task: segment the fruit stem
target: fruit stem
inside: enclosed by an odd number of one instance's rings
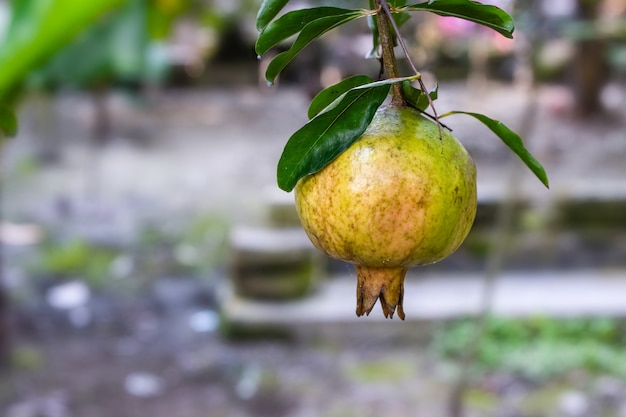
[[[385,11],[390,8],[386,0],[376,0],[376,4],[378,8],[378,12],[376,16],[379,34],[379,42],[381,46],[382,60],[387,78],[399,78],[399,73],[397,66],[397,61],[395,56],[393,35],[388,15]],[[390,105],[399,106],[405,106],[406,102],[402,94],[400,83],[393,83],[391,87],[392,100]]]
[[[390,37],[391,27],[395,31],[397,39],[415,75],[419,75],[418,82],[422,91],[428,99],[429,105],[432,109],[434,114],[433,119],[436,121],[440,140],[443,140],[442,125],[433,102],[419,72],[410,58],[408,49],[399,31],[398,26],[394,20],[387,0],[377,0],[379,12],[377,14],[379,30],[379,36],[382,47],[383,55],[383,62],[387,71],[385,52],[385,47],[383,41],[383,36]],[[392,106],[395,100],[398,96],[400,101],[394,104],[402,106],[407,104],[402,95],[401,90],[398,84],[393,84],[392,89]],[[391,59],[393,68],[396,72],[395,78],[397,75],[397,64],[393,49],[393,37],[391,40]],[[386,32],[382,29],[380,16],[382,12],[385,16],[383,27],[386,23]]]

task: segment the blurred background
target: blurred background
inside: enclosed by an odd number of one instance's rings
[[[439,84],[438,113],[456,109],[486,113],[517,131],[548,172],[552,189],[546,190],[484,126],[461,115],[445,121],[474,157],[478,170],[479,204],[475,226],[461,249],[439,264],[412,269],[406,279],[405,321],[385,319],[377,306],[369,317],[355,318],[355,279],[353,267],[317,254],[300,228],[290,195],[275,186],[275,167],[285,142],[306,120],[307,103],[321,89],[353,74],[377,75],[378,61],[364,59],[373,46],[365,19],[336,29],[305,49],[270,88],[262,76],[268,57],[257,60],[255,18],[261,0],[0,0],[0,101],[13,107],[19,119],[18,135],[1,143],[0,415],[10,417],[208,416],[212,417],[469,416],[529,417],[626,416],[626,35],[626,0],[491,0],[516,19],[515,41],[462,21],[415,12],[403,31],[413,59],[429,87]],[[291,1],[285,10],[324,5],[361,8],[369,2]]]

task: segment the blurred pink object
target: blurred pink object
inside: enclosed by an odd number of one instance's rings
[[[39,226],[32,224],[19,224],[6,222],[2,222],[0,225],[0,243],[12,246],[19,246],[32,245],[38,243],[44,234]]]
[[[437,16],[437,22],[438,26],[441,31],[445,36],[456,37],[464,37],[473,31],[476,26],[475,23],[460,19],[452,17],[447,17]]]
[[[437,22],[440,29],[446,36],[458,37],[461,36],[466,36],[470,33],[478,26],[482,31],[483,27],[475,23],[454,17],[437,16]],[[486,1],[482,3],[493,5],[501,8],[506,11],[508,5],[511,2],[507,0]],[[492,32],[491,29],[484,28],[490,32]]]
[[[445,37],[454,38],[466,38],[473,36],[480,35],[482,39],[487,40],[493,48],[502,53],[507,53],[513,50],[514,41],[503,36],[497,32],[491,29],[466,20],[460,19],[453,17],[436,16],[438,28]],[[507,1],[493,1],[485,3],[497,6],[505,10],[509,2]]]

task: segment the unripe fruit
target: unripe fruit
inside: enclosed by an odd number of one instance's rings
[[[315,246],[332,257],[355,264],[357,273],[357,315],[369,314],[379,297],[385,317],[392,317],[397,308],[398,316],[404,319],[403,305],[404,277],[410,266],[434,263],[446,257],[456,250],[468,234],[476,214],[476,172],[474,163],[464,147],[447,131],[442,129],[443,137],[440,139],[438,126],[410,107],[385,106],[379,109],[365,133],[345,151],[320,171],[300,179],[295,190],[296,206],[305,231]]]

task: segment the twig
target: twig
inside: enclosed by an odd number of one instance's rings
[[[394,51],[393,36],[389,21],[394,19],[389,19],[386,14],[376,13],[376,19],[378,24],[379,38],[382,54],[382,62],[383,62],[387,78],[397,78],[399,77],[396,59]],[[399,84],[395,83],[391,87],[392,98],[391,105],[403,106],[407,104],[406,103]],[[385,0],[377,0],[379,6],[384,9],[384,5],[388,6]]]
[[[399,29],[393,17],[387,0],[380,0],[380,5],[391,24],[396,34],[396,37],[408,61],[411,68],[416,75],[419,75],[420,73],[412,62],[407,46],[403,38],[400,34]],[[439,119],[434,103],[430,96],[424,83],[420,75],[418,82],[422,91],[427,97],[429,104],[433,111],[434,117],[434,121],[437,123],[440,140],[443,140],[442,124]]]

